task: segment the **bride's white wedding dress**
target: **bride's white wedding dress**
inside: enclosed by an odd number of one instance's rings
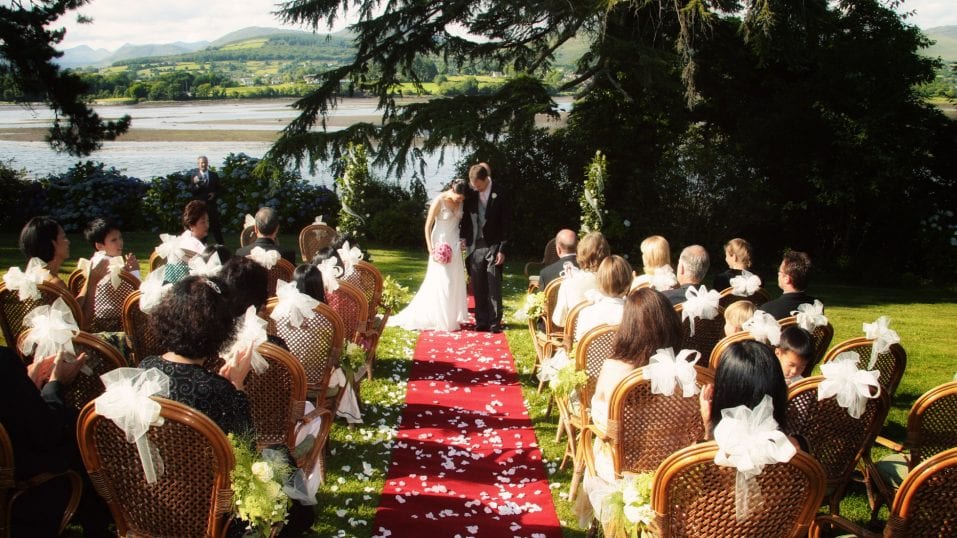
[[[388,326],[398,326],[408,330],[431,330],[454,331],[459,329],[459,325],[468,321],[466,282],[464,264],[459,245],[459,225],[463,212],[461,206],[453,213],[442,200],[440,210],[435,220],[431,234],[431,241],[434,250],[441,242],[449,244],[452,250],[451,261],[447,264],[442,264],[429,257],[426,275],[418,291],[408,306],[388,320]]]

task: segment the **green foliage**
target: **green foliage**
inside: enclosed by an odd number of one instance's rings
[[[365,147],[361,144],[348,145],[346,154],[343,158],[343,173],[335,179],[341,203],[337,229],[340,233],[352,236],[361,245],[366,236],[368,219],[372,216],[367,207],[367,190],[372,178],[369,169]]]
[[[283,452],[276,450],[267,450],[268,456],[257,454],[252,447],[256,444],[229,433],[228,437],[235,459],[235,466],[230,472],[230,486],[232,490],[236,516],[259,536],[270,536],[271,527],[286,520],[291,503],[290,498],[282,490],[283,485],[288,479],[292,471],[290,465],[284,461]]]
[[[313,222],[316,216],[322,215],[327,222],[333,221],[338,209],[337,195],[324,187],[311,184],[302,179],[298,173],[266,165],[259,160],[240,153],[227,156],[219,172],[221,189],[217,206],[223,229],[239,232],[242,228],[245,214],[255,213],[259,207],[267,206],[277,208],[281,217],[281,230],[296,231]],[[152,180],[144,201],[145,210],[152,216],[153,231],[174,232],[182,229],[181,218],[182,210],[191,199],[190,182],[191,176],[182,171]]]
[[[605,204],[605,186],[607,182],[607,165],[605,156],[600,151],[596,151],[595,155],[585,171],[586,175],[582,192],[579,198],[579,204],[581,208],[581,229],[583,233],[593,232],[601,232],[603,223],[603,215]]]
[[[366,196],[363,204],[369,217],[365,224],[366,237],[378,244],[405,247],[420,247],[424,245],[422,232],[428,203],[427,194],[423,183],[417,179],[412,180],[409,190],[398,184],[372,179],[365,187]]]
[[[0,228],[14,230],[19,230],[31,216],[40,212],[43,206],[35,203],[42,189],[40,184],[29,179],[26,170],[13,168],[13,161],[8,162],[0,161]]]
[[[97,217],[105,218],[114,222],[122,229],[139,229],[144,221],[142,200],[148,186],[139,179],[126,176],[112,166],[108,168],[102,163],[87,161],[78,163],[62,174],[50,176],[40,181],[45,193],[44,203],[50,216],[57,220],[66,231],[82,231],[90,220]]]

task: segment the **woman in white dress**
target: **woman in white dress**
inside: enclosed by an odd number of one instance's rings
[[[459,239],[459,223],[463,214],[463,206],[467,185],[464,179],[455,179],[431,204],[426,221],[424,231],[429,254],[427,270],[423,283],[408,306],[389,320],[388,325],[401,327],[408,330],[431,330],[458,331],[460,324],[468,322],[467,298],[464,262],[461,253]]]

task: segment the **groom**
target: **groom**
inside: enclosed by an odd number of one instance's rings
[[[489,165],[480,162],[469,169],[469,182],[472,189],[467,193],[464,205],[465,218],[461,219],[460,234],[466,245],[468,255],[467,262],[475,303],[476,331],[502,332],[503,305],[501,289],[506,246],[511,217],[510,202],[506,191],[497,183],[493,183]]]

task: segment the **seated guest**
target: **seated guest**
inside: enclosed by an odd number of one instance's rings
[[[326,260],[330,258],[336,259],[336,266],[342,268],[343,264],[341,259],[336,249],[331,246],[327,246],[318,250],[310,263],[318,267]]]
[[[301,292],[320,302],[326,302],[322,273],[316,266],[309,264],[302,264],[297,266],[293,274],[293,280],[296,284],[297,289]]]
[[[641,242],[640,249],[642,254],[643,270],[642,274],[636,276],[633,281],[631,286],[633,289],[645,284],[650,284],[655,273],[659,268],[666,267],[670,268],[670,246],[667,239],[659,235],[654,235],[646,238]]]
[[[813,304],[816,298],[806,293],[808,277],[812,265],[809,257],[806,253],[788,250],[784,254],[778,273],[778,285],[783,292],[781,296],[760,306],[759,309],[768,313],[778,320],[791,316],[791,312],[797,310],[799,305],[806,303]]]
[[[747,300],[741,300],[733,303],[726,308],[724,312],[725,325],[724,330],[725,336],[730,336],[742,331],[742,327],[743,323],[752,317],[756,309],[755,305],[751,302]]]
[[[194,255],[202,252],[206,246],[206,240],[209,230],[209,218],[206,203],[202,201],[194,200],[185,205],[182,220],[184,231],[180,236],[182,248],[187,251],[187,255]]]
[[[590,232],[584,236],[578,245],[577,258],[580,269],[564,276],[557,295],[556,305],[552,314],[552,322],[559,326],[564,326],[565,321],[568,311],[580,302],[585,299],[585,293],[598,287],[597,277],[595,273],[603,260],[610,255],[610,247],[602,232]]]
[[[95,251],[89,262],[94,266],[104,259],[118,257],[123,257],[123,250],[124,242],[120,229],[113,223],[101,218],[97,218],[89,222],[84,232],[84,237],[93,247]],[[138,279],[140,279],[139,263],[135,255],[131,252],[124,257],[124,269]]]
[[[278,251],[282,257],[291,263],[296,264],[296,255],[293,249],[281,246],[276,240],[279,230],[279,216],[276,210],[270,207],[262,207],[257,212],[255,216],[255,230],[257,237],[255,241],[235,251],[237,256],[246,256],[250,254],[254,248],[259,247],[267,251]]]
[[[690,245],[683,250],[679,258],[676,275],[679,287],[675,289],[662,292],[674,306],[685,302],[688,288],[701,286],[703,280],[709,268],[709,258],[706,250],[701,245]]]
[[[559,231],[555,238],[555,247],[559,259],[551,264],[541,269],[539,277],[538,286],[539,290],[544,290],[547,285],[554,280],[559,277],[564,270],[566,263],[570,263],[573,267],[578,267],[577,256],[576,251],[578,242],[576,233],[572,230],[564,229]]]
[[[596,301],[579,312],[575,332],[575,340],[580,341],[587,332],[601,324],[616,325],[620,323],[624,304],[624,297],[630,289],[632,273],[631,267],[625,259],[615,254],[604,259],[599,267],[597,274],[598,286],[601,295]]]
[[[812,335],[804,329],[796,325],[790,325],[782,330],[778,345],[774,348],[774,352],[780,363],[782,371],[788,386],[804,378],[802,374],[814,355],[814,347]]]
[[[243,316],[249,306],[254,306],[257,312],[261,311],[268,299],[268,272],[263,266],[248,258],[237,256],[231,256],[223,265],[219,275],[230,288],[230,295],[231,313],[235,317]]]
[[[726,255],[725,259],[729,269],[715,276],[712,288],[720,292],[730,287],[730,282],[731,278],[741,275],[742,271],[751,269],[751,246],[745,239],[735,238],[725,244],[724,249]]]

